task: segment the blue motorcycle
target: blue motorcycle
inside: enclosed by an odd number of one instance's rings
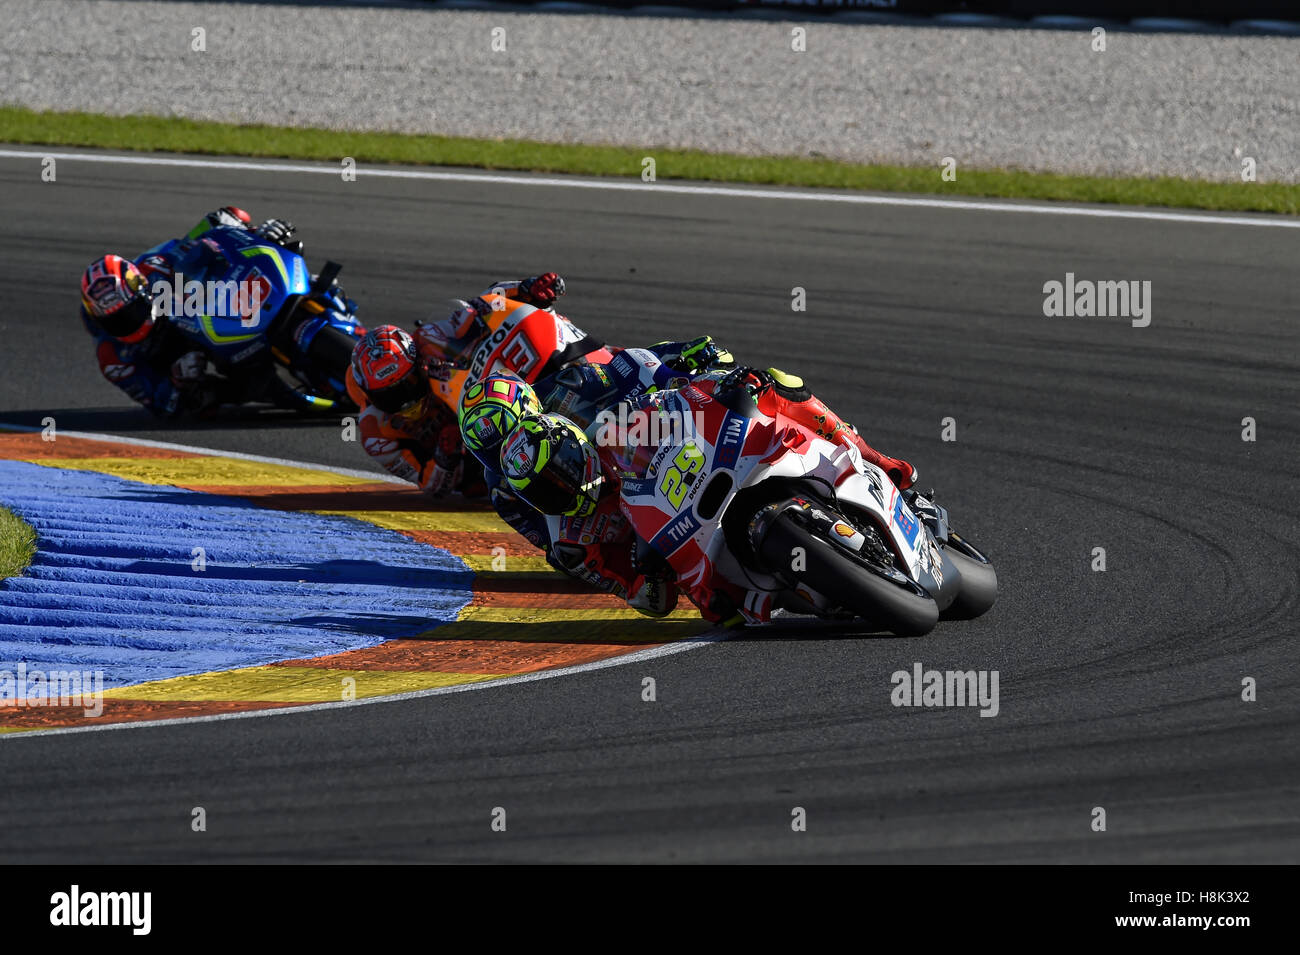
[[[197,238],[173,239],[146,252],[139,261],[146,264],[152,255],[171,261],[175,277],[175,299],[164,308],[171,324],[203,351],[223,374],[254,383],[247,399],[300,410],[322,411],[351,406],[345,382],[354,346],[366,331],[356,318],[357,306],[336,284],[341,265],[330,261],[313,278],[301,254],[242,229],[218,226]],[[237,299],[236,289],[255,304],[255,312],[227,307]],[[187,288],[208,298],[200,306],[185,293]],[[213,289],[219,293],[214,308]]]

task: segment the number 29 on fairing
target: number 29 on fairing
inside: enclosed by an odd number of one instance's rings
[[[688,477],[702,470],[704,463],[704,454],[692,443],[687,443],[681,447],[674,459],[672,465],[666,470],[658,488],[659,492],[665,495],[675,509],[680,509],[689,486]]]

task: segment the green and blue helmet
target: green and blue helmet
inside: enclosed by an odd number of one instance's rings
[[[463,394],[458,413],[459,427],[465,446],[486,467],[493,470],[498,469],[499,450],[506,435],[513,431],[526,416],[540,414],[542,406],[533,388],[517,377],[505,374],[494,374],[469,386]]]
[[[558,414],[540,414],[524,418],[502,443],[498,466],[508,485],[519,497],[543,514],[581,517],[591,514],[596,508],[603,480],[602,468],[595,446],[574,423]]]

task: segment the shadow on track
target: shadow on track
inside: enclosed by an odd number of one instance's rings
[[[29,409],[0,412],[0,419],[7,423],[37,428],[43,427],[44,418],[53,418],[58,430],[118,434],[124,434],[176,429],[178,443],[187,443],[189,433],[220,430],[236,425],[242,429],[255,430],[282,428],[338,428],[338,415],[349,413],[335,410],[313,415],[269,407],[237,409],[209,419],[183,418],[172,421],[154,416],[142,408],[59,408]]]

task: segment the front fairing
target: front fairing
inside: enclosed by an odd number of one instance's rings
[[[736,492],[753,481],[780,430],[773,418],[743,416],[692,387],[644,396],[621,406],[592,432],[597,445],[604,448],[622,483],[622,507],[640,535],[673,566],[683,586],[690,589],[717,572],[732,580],[745,580],[743,573],[728,552],[720,522]]]
[[[914,515],[886,473],[862,459],[856,448],[827,441],[778,416],[736,413],[692,387],[643,399],[635,404],[699,412],[691,442],[703,457],[699,477],[684,490],[682,476],[692,452],[683,453],[683,442],[625,442],[609,450],[609,459],[621,467],[623,506],[639,534],[670,561],[684,587],[691,588],[717,575],[743,588],[778,589],[782,584],[774,578],[740,566],[720,529],[721,519],[741,491],[774,478],[810,482],[832,500],[852,504],[868,514],[898,557],[906,575],[944,602],[951,600],[951,565],[942,554],[927,527]],[[707,490],[719,474],[726,472],[732,482],[719,507]]]
[[[250,351],[250,347],[264,340],[272,324],[290,298],[308,293],[311,278],[301,256],[260,239],[245,230],[222,227],[213,229],[197,239],[177,243],[172,250],[172,297],[168,307],[173,324],[221,363],[240,362]],[[260,306],[255,313],[241,312],[242,305],[250,300],[255,289]],[[245,297],[236,303],[231,296],[242,291]]]

